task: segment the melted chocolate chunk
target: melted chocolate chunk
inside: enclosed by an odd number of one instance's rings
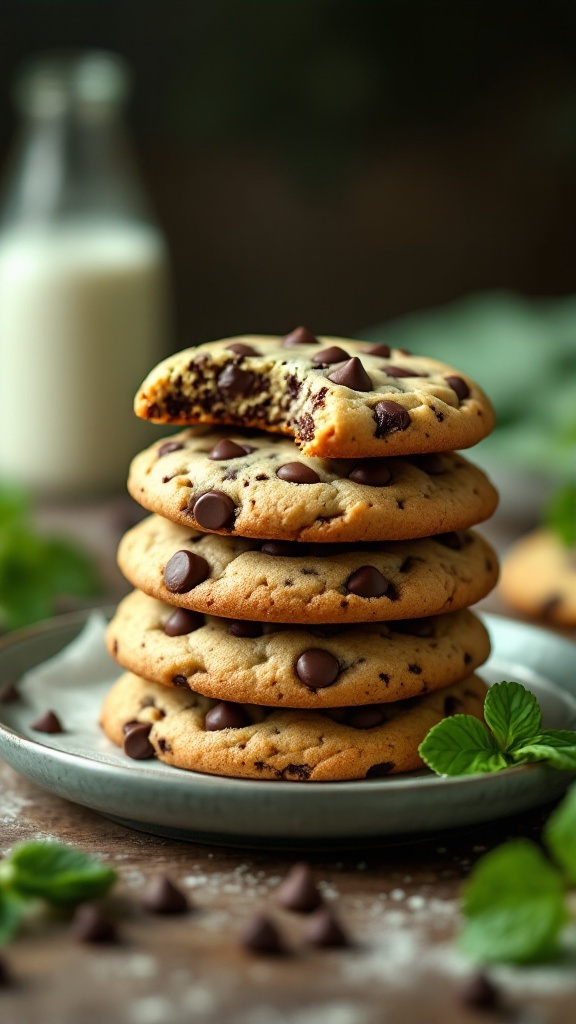
[[[219,375],[218,380],[218,388],[223,395],[228,398],[234,398],[249,394],[253,389],[256,379],[255,375],[248,371],[241,369],[237,364],[228,364]]]
[[[445,717],[450,717],[463,711],[464,706],[461,700],[453,695],[448,695],[444,700],[443,709]]]
[[[208,454],[208,458],[214,461],[220,461],[234,459],[242,457],[254,449],[247,446],[242,446],[229,439],[222,439],[214,446]]]
[[[420,638],[429,638],[434,636],[434,624],[432,620],[425,618],[410,619],[391,621],[388,625],[391,630]]]
[[[226,346],[226,350],[230,351],[239,356],[258,356],[260,353],[252,347],[242,343],[236,342]]]
[[[448,376],[444,378],[446,382],[456,394],[460,401],[462,401],[469,397],[470,393],[469,385],[460,377],[456,376]]]
[[[242,706],[231,702],[221,701],[212,708],[207,714],[205,720],[205,727],[206,731],[218,731],[231,728],[234,729],[241,728],[250,724],[250,720]]]
[[[376,424],[375,436],[379,438],[393,432],[406,430],[411,424],[411,420],[408,412],[399,403],[389,400],[384,400],[375,404],[373,408],[373,413]]]
[[[340,673],[340,665],[337,659],[327,651],[321,649],[313,648],[303,652],[298,659],[295,666],[295,670],[298,677],[308,688],[313,690],[330,686],[335,683]]]
[[[395,763],[390,761],[378,763],[369,768],[366,774],[366,778],[379,778],[388,775],[395,767]]]
[[[376,727],[380,725],[386,720],[383,710],[377,705],[368,705],[351,709],[347,717],[347,724],[353,728],[362,729],[368,729]]]
[[[311,467],[299,462],[290,462],[279,467],[276,473],[277,477],[281,480],[297,484],[311,484],[320,482],[320,477]]]
[[[171,593],[186,593],[207,578],[210,570],[208,563],[204,558],[186,550],[180,550],[171,557],[164,569],[164,584]]]
[[[355,465],[347,477],[357,483],[369,486],[387,486],[392,480],[392,474],[387,463],[381,459],[376,458],[374,459],[365,459]]]
[[[391,354],[391,350],[389,346],[385,344],[378,344],[367,347],[361,351],[366,354],[378,357],[389,358]]]
[[[193,509],[193,515],[197,523],[205,529],[210,530],[220,530],[232,525],[235,509],[234,503],[229,496],[219,490],[210,490],[200,495],[194,500]]]
[[[164,626],[164,632],[167,636],[174,637],[186,635],[195,631],[204,625],[204,618],[201,614],[185,609],[175,609]]]
[[[314,355],[313,358],[313,362],[317,364],[328,365],[335,363],[342,362],[350,359],[350,354],[338,346],[331,346]]]
[[[296,542],[284,541],[267,541],[262,544],[261,549],[262,553],[276,557],[297,557],[303,555],[305,552],[304,546]]]
[[[309,441],[313,439],[315,431],[315,426],[313,418],[309,413],[305,413],[294,423],[300,440]]]
[[[123,747],[125,754],[132,759],[151,759],[155,754],[154,748],[148,739],[151,729],[151,723],[136,722],[136,723],[127,723],[124,736]]]
[[[322,905],[323,901],[309,866],[303,862],[294,865],[276,891],[275,896],[277,903],[286,909],[301,913],[310,913]]]
[[[263,627],[261,623],[254,621],[232,620],[228,627],[228,632],[232,635],[241,638],[255,638],[263,635]]]
[[[47,710],[42,714],[29,726],[36,731],[51,734],[58,734],[64,732],[63,727],[57,715],[51,710]]]
[[[181,450],[185,447],[182,443],[174,441],[167,441],[160,445],[157,454],[159,459],[174,451]]]
[[[372,382],[363,365],[359,358],[353,357],[337,369],[328,375],[328,379],[337,384],[356,391],[365,392],[373,390]]]
[[[299,326],[283,338],[282,347],[287,348],[302,345],[315,345],[320,344],[318,340],[309,330],[302,326]]]
[[[390,588],[390,582],[381,574],[379,570],[372,566],[367,565],[359,568],[352,573],[346,582],[346,590],[350,593],[363,598],[376,598],[384,596]]]

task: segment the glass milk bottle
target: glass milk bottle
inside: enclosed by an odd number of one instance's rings
[[[167,255],[162,235],[149,214],[132,162],[121,114],[128,89],[127,69],[120,58],[100,51],[70,55],[45,55],[26,67],[16,85],[16,100],[22,116],[21,134],[6,180],[0,218],[0,479],[27,486],[34,494],[87,496],[123,488],[130,456],[151,441],[132,411],[133,396],[142,379],[166,350],[168,295]]]

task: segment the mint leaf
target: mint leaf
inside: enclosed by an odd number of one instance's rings
[[[75,903],[100,897],[106,893],[115,881],[115,872],[77,849],[63,844],[48,842],[30,842],[18,846],[9,858],[10,884],[18,893],[41,897],[53,903]]]
[[[568,546],[576,545],[576,484],[569,483],[554,494],[546,510],[544,518],[546,524],[552,530],[563,545]]]
[[[515,763],[521,763],[539,761],[545,761],[554,768],[560,770],[576,770],[576,732],[569,730],[551,730],[544,731],[522,745],[513,749],[511,755]]]
[[[557,863],[563,868],[568,879],[571,883],[576,884],[576,786],[572,786],[563,800],[550,816],[545,826],[543,835],[546,845]]]
[[[28,901],[24,899],[7,887],[0,887],[0,945],[4,944],[10,941],[17,932],[27,909]]]
[[[482,962],[508,962],[521,963],[547,959],[557,951],[560,933],[568,917],[565,905],[563,880],[558,870],[547,861],[536,845],[526,840],[521,839],[506,843],[487,854],[478,862],[464,890],[463,912],[467,919],[461,939],[461,948],[471,957]]]
[[[536,697],[518,682],[502,682],[491,686],[485,698],[484,713],[486,722],[494,736],[500,749],[505,752],[518,743],[531,739],[538,733],[541,727],[541,711]]]
[[[419,753],[427,766],[437,773],[450,776],[495,771],[507,767],[507,762],[492,735],[481,721],[470,715],[456,715],[443,720],[433,727],[419,747]]]

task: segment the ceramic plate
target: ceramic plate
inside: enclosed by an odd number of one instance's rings
[[[38,712],[23,700],[0,703],[0,756],[25,777],[44,788],[131,827],[165,836],[238,845],[297,846],[383,842],[495,820],[551,801],[562,793],[575,775],[538,765],[523,766],[488,775],[444,779],[424,771],[386,778],[336,783],[267,782],[221,778],[172,768],[156,761],[131,761],[103,736],[95,721],[108,683],[79,679],[79,697],[72,729],[54,736],[31,731],[30,726]],[[517,679],[538,695],[547,728],[576,728],[576,645],[547,631],[488,614],[484,618],[491,634],[493,655],[480,674],[490,683],[504,679]],[[85,616],[65,616],[9,636],[0,643],[0,690],[32,667],[53,656],[79,635]],[[46,705],[58,713],[58,693],[45,693]]]

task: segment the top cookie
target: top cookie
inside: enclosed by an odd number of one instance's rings
[[[488,518],[496,508],[497,492],[480,469],[456,453],[426,454],[403,459],[326,460],[298,455],[291,440],[268,433],[209,432],[208,427],[197,427],[155,444],[135,457],[131,465],[127,488],[142,506],[178,523],[208,532],[266,539],[330,542],[404,540],[464,529]]]
[[[140,417],[159,423],[195,424],[199,422],[253,427],[293,436],[304,454],[330,458],[351,458],[436,452],[471,447],[493,429],[494,415],[487,397],[470,378],[438,360],[410,355],[404,350],[332,337],[316,338],[303,327],[284,337],[248,336],[221,340],[179,352],[160,363],[147,377],[135,398],[135,411]]]

